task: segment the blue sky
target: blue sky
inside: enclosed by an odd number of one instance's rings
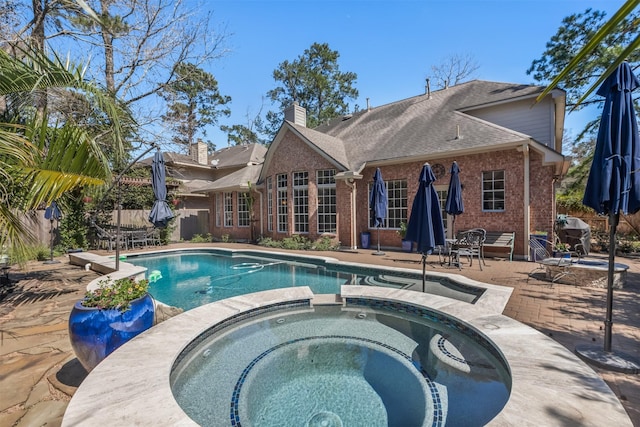
[[[590,8],[606,11],[609,18],[621,5],[624,0],[448,0],[385,1],[357,0],[329,1],[305,0],[269,0],[263,1],[225,0],[206,2],[205,7],[213,12],[213,20],[217,26],[226,27],[228,53],[208,69],[218,80],[221,93],[232,97],[230,117],[221,119],[219,124],[247,124],[247,118],[257,115],[264,97],[263,112],[276,108],[266,97],[266,92],[276,86],[271,74],[282,61],[295,59],[315,42],[326,43],[340,54],[339,65],[341,70],[355,72],[358,76],[355,86],[361,95],[354,103],[364,109],[367,97],[373,107],[424,93],[425,79],[431,75],[431,66],[441,64],[445,58],[453,54],[473,56],[480,67],[473,75],[478,79],[518,83],[536,83],[526,72],[532,61],[540,57],[548,40],[555,34],[564,17]],[[570,133],[578,133],[586,121],[598,115],[593,109],[586,113],[574,113],[567,117],[566,127]],[[226,135],[215,128],[208,130],[208,137],[220,148],[227,146]]]

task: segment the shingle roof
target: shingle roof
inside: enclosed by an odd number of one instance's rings
[[[209,163],[213,160],[218,160],[217,168],[234,167],[245,165],[248,163],[262,163],[267,150],[267,147],[261,144],[250,144],[246,145],[232,146],[214,152],[212,156],[209,157]]]
[[[186,165],[193,165],[193,167],[212,166],[211,160],[215,159],[219,161],[215,167],[222,168],[243,166],[249,163],[262,163],[268,147],[261,144],[248,144],[228,147],[215,151],[212,155],[208,156],[208,161],[207,165],[200,164],[191,158],[191,156],[173,152],[162,152],[166,163],[178,163]],[[138,162],[145,165],[151,165],[152,157],[150,157]]]
[[[414,97],[356,113],[347,119],[337,118],[304,134],[314,145],[330,147],[328,153],[343,151],[351,167],[356,171],[367,162],[387,160],[454,152],[460,150],[483,149],[530,139],[530,136],[473,117],[463,112],[477,107],[525,98],[533,98],[545,88],[536,86],[475,80],[442,90]]]
[[[199,188],[192,192],[201,193],[206,193],[214,191],[220,191],[225,190],[229,191],[236,190],[246,190],[248,187],[247,183],[250,182],[254,185],[257,181],[263,164],[254,165],[252,164],[226,175],[207,185]]]

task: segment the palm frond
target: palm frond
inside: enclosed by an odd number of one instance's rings
[[[540,101],[554,89],[555,89],[562,80],[577,67],[580,62],[585,60],[616,27],[621,22],[632,13],[635,8],[640,4],[640,0],[627,0],[620,8],[596,33],[593,37],[573,58],[569,63],[552,81],[536,99],[536,103]],[[607,77],[610,72],[623,62],[629,53],[639,46],[640,42],[640,38],[638,36],[616,59],[614,62],[604,74],[604,78],[601,77],[600,83]],[[574,109],[596,89],[599,84],[598,82],[590,87],[573,108]]]

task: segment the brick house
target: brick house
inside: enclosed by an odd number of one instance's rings
[[[369,191],[376,168],[380,168],[388,190],[389,208],[385,224],[379,231],[381,247],[400,248],[401,240],[397,233],[401,222],[407,222],[422,165],[429,161],[438,179],[435,184],[444,207],[451,163],[456,160],[460,168],[465,212],[456,218],[456,230],[481,227],[489,231],[514,231],[516,236],[514,257],[527,257],[529,233],[535,230],[552,231],[555,217],[555,184],[569,166],[561,153],[565,105],[565,93],[557,89],[538,103],[533,102],[544,87],[474,80],[445,89],[424,94],[334,119],[314,129],[306,128],[306,111],[295,103],[285,111],[285,120],[266,153],[263,164],[251,170],[259,174],[252,183],[251,198],[241,184],[249,175],[238,176],[234,188],[228,176],[224,186],[208,187],[215,214],[211,221],[212,235],[218,237],[225,233],[235,239],[245,239],[252,234],[277,239],[299,233],[313,240],[325,235],[336,237],[344,247],[358,248],[360,232],[373,232],[368,203]],[[445,227],[451,234],[450,219],[444,213]]]

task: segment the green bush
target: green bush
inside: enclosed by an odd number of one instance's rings
[[[208,243],[212,241],[212,235],[208,232],[204,237],[200,234],[194,234],[189,242],[194,243]]]
[[[286,237],[280,240],[275,240],[269,237],[261,237],[258,241],[259,246],[292,250],[310,250],[323,251],[334,250],[338,248],[340,242],[334,242],[329,236],[324,236],[314,242],[301,235],[292,235],[294,236]]]
[[[312,249],[318,251],[326,251],[337,250],[339,246],[339,242],[334,242],[329,236],[323,236],[314,243]]]

